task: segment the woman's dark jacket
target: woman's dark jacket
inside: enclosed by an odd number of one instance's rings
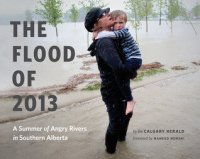
[[[88,49],[91,53],[92,56],[96,56],[97,64],[98,64],[98,68],[100,72],[100,76],[102,80],[101,85],[101,92],[103,100],[106,103],[112,103],[116,101],[123,100],[129,101],[133,99],[130,87],[130,78],[134,76],[134,75],[129,68],[128,62],[126,62],[123,54],[121,51],[120,45],[117,41],[110,38],[103,38],[96,40],[92,43]]]

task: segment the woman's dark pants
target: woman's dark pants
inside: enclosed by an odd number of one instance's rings
[[[106,104],[109,117],[109,123],[106,134],[105,139],[106,151],[109,153],[114,153],[116,149],[117,141],[125,141],[126,135],[127,130],[130,118],[132,117],[132,113],[130,113],[127,115],[125,115],[126,106],[126,102],[124,101],[120,101],[110,104]]]

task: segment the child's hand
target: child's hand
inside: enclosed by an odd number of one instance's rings
[[[126,115],[133,112],[134,108],[136,102],[133,100],[132,101],[128,101],[127,104],[125,115],[126,113]]]

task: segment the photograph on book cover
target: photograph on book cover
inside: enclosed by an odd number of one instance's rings
[[[200,158],[200,129],[199,125],[200,121],[200,14],[200,0],[0,0],[0,126],[0,159],[22,158],[33,159],[40,158],[57,159],[111,159],[195,159]]]

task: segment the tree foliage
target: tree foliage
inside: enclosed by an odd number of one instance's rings
[[[78,18],[78,14],[79,15],[77,7],[76,8],[75,4],[72,4],[71,8],[70,9],[70,15],[69,16],[73,23],[74,21],[76,23]]]
[[[129,13],[130,16],[129,19],[133,27],[134,29],[135,27],[136,38],[136,42],[138,38],[137,37],[137,32],[141,24],[141,21],[144,16],[144,14],[142,8],[142,1],[140,0],[128,0],[126,3],[126,8]]]
[[[92,8],[94,7],[98,7],[102,8],[106,6],[103,2],[102,0],[86,0],[88,1],[83,0],[78,2],[81,3],[79,4],[85,8],[87,12]]]
[[[153,0],[141,0],[142,4],[143,7],[142,7],[144,15],[146,22],[146,32],[148,32],[148,20],[149,16],[154,14],[153,9]]]
[[[166,8],[166,0],[155,0],[157,8],[157,10],[159,17],[159,25],[161,25],[162,21],[162,15],[165,13],[163,12]]]
[[[43,19],[44,19],[51,25],[55,27],[56,31],[56,35],[58,38],[58,34],[57,25],[60,23],[62,23],[62,19],[63,15],[61,7],[62,7],[62,1],[60,0],[42,0],[40,1],[39,2],[40,6],[41,4],[41,9],[36,8],[36,14],[40,15]]]
[[[195,18],[196,16],[196,18],[200,16],[200,5],[197,3],[192,9],[192,13]]]
[[[191,20],[192,18],[191,14],[189,13],[185,7],[182,6],[184,5],[180,5],[180,9],[179,7],[180,11],[180,16],[184,18],[184,20],[187,20],[190,24],[196,35],[197,35],[197,32],[194,25],[193,24]]]
[[[184,7],[183,7],[182,3],[178,0],[168,0],[167,3],[167,17],[168,19],[171,23],[171,33],[173,29],[172,28],[172,24],[174,20],[178,17],[182,17],[183,19],[188,21],[192,27],[196,35],[197,33],[197,32],[192,22],[191,21],[191,17],[190,17],[188,12],[186,8]]]
[[[171,21],[172,21],[180,15],[180,8],[179,1],[177,0],[169,0],[168,3],[167,7],[168,6],[167,18]]]
[[[175,19],[179,16],[181,15],[181,8],[179,0],[168,0],[167,3],[167,17],[171,24],[171,33],[173,29],[172,28],[172,24]]]

